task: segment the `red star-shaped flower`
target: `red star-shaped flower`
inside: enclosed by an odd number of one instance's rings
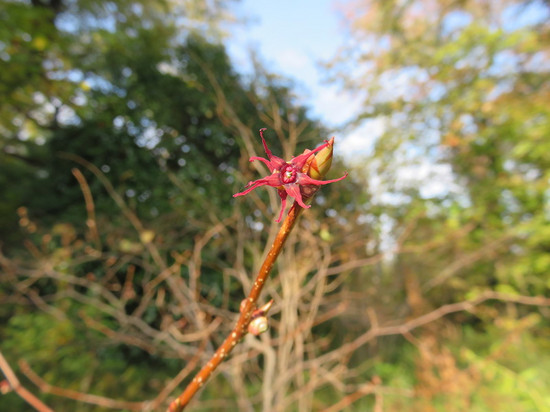
[[[271,173],[269,176],[247,183],[245,191],[232,195],[235,197],[245,195],[258,187],[266,185],[276,187],[282,202],[282,207],[278,218],[275,222],[280,222],[286,206],[286,200],[288,195],[294,198],[299,205],[304,208],[310,208],[310,206],[304,203],[300,186],[309,185],[316,185],[318,186],[339,181],[347,177],[347,173],[343,176],[337,179],[323,181],[314,179],[307,174],[309,167],[309,160],[314,154],[331,145],[333,141],[327,141],[322,145],[315,149],[294,157],[288,162],[272,154],[267,145],[264,138],[263,133],[266,129],[262,128],[260,133],[265,151],[267,155],[268,159],[257,157],[251,157],[249,161],[259,160],[266,164]]]

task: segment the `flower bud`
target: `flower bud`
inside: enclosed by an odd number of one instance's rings
[[[339,181],[347,177],[347,173],[338,179],[321,180],[328,172],[332,162],[334,138],[329,139],[323,144],[312,150],[306,150],[300,155],[294,157],[288,161],[273,155],[267,145],[263,135],[264,128],[260,132],[267,159],[255,156],[251,157],[250,161],[260,160],[269,167],[270,173],[267,177],[248,182],[244,191],[234,194],[233,197],[243,196],[260,186],[269,186],[277,188],[282,204],[281,211],[276,222],[280,222],[286,206],[287,197],[291,196],[300,207],[307,209],[312,206],[305,202],[310,199],[321,186]]]
[[[333,155],[334,136],[329,141],[327,141],[328,145],[324,148],[314,155],[310,161],[309,166],[308,175],[314,179],[321,180],[327,174],[331,167]]]
[[[268,324],[267,313],[273,305],[273,299],[272,299],[261,307],[252,312],[250,324],[249,322],[248,327],[248,332],[255,336],[257,336],[264,332],[268,329]]]
[[[255,313],[256,314],[266,315],[267,313],[271,308],[274,302],[274,301],[272,298],[271,300],[255,311],[252,316],[254,317]]]
[[[266,316],[260,316],[251,320],[251,321],[248,326],[248,331],[251,335],[257,336],[266,331],[267,331],[268,327],[268,321]]]

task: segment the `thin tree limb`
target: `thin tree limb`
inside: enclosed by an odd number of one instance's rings
[[[11,387],[22,399],[38,411],[41,412],[53,412],[53,410],[45,404],[34,395],[21,385],[17,377],[11,368],[9,364],[0,350],[0,369],[3,373]]]

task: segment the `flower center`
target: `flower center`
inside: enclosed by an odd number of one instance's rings
[[[297,171],[295,167],[289,164],[287,164],[282,167],[280,171],[281,175],[281,180],[283,184],[287,184],[295,182],[297,178]]]

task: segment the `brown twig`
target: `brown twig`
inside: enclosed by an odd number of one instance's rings
[[[157,410],[159,407],[170,394],[191,372],[196,366],[200,359],[205,347],[207,342],[206,337],[201,344],[201,348],[200,349],[187,364],[165,387],[154,400],[150,403],[150,410]]]
[[[109,328],[100,322],[95,320],[90,317],[82,310],[79,315],[88,328],[99,331],[112,340],[112,341],[125,343],[125,344],[139,348],[150,354],[155,354],[158,350],[157,346],[144,339],[124,333],[118,332]]]
[[[42,402],[34,395],[21,385],[17,377],[11,368],[9,364],[0,351],[0,369],[3,373],[11,387],[20,397],[39,412],[53,412],[53,410]]]
[[[30,367],[26,361],[20,359],[19,364],[21,370],[43,393],[48,393],[82,402],[88,403],[104,407],[116,409],[123,409],[135,411],[142,410],[151,401],[139,402],[135,402],[121,401],[101,396],[80,392],[51,385],[46,382],[35,373]],[[48,408],[47,411],[53,411]]]
[[[204,367],[198,373],[184,390],[182,394],[171,403],[167,412],[181,412],[196,393],[203,385],[223,360],[234,348],[239,340],[247,334],[247,327],[250,322],[252,313],[256,307],[260,294],[273,266],[296,222],[303,209],[298,204],[294,203],[282,225],[260,269],[252,288],[241,309],[241,314],[234,328]]]
[[[196,366],[200,359],[208,338],[204,337],[201,344],[201,348],[190,360],[185,367],[165,387],[156,398],[148,401],[134,402],[123,401],[53,386],[45,381],[33,371],[28,363],[23,360],[19,360],[19,365],[24,375],[30,380],[43,392],[85,403],[92,404],[108,408],[141,411],[150,411],[157,410],[169,395]],[[19,388],[18,394],[26,401],[33,406],[40,412],[53,412],[53,410],[44,405],[43,407],[40,406],[41,402],[20,385],[19,382],[3,358],[0,351],[0,367],[4,372],[10,385],[16,390]]]
[[[366,383],[353,393],[349,394],[338,401],[338,402],[331,406],[322,410],[322,412],[338,412],[348,407],[358,400],[367,395],[371,394],[375,394],[375,411],[380,410],[381,403],[383,398],[382,395],[386,394],[395,395],[400,395],[409,397],[413,397],[413,391],[410,390],[384,386],[371,383]]]
[[[101,242],[97,227],[97,223],[95,213],[95,208],[92,194],[86,179],[80,170],[76,168],[72,168],[72,173],[77,180],[81,188],[84,197],[88,218],[87,216],[86,224],[90,231],[90,235],[97,249],[101,251]]]
[[[444,305],[432,311],[401,324],[390,326],[375,326],[355,339],[341,346],[340,348],[311,360],[306,361],[302,363],[297,363],[287,370],[286,373],[291,374],[305,366],[330,362],[332,361],[341,363],[342,358],[352,353],[367,343],[379,337],[397,335],[404,335],[420,327],[454,313],[471,310],[485,302],[491,300],[521,304],[521,305],[547,307],[550,307],[550,298],[539,296],[532,296],[514,295],[492,291],[487,291],[482,293],[477,297],[472,299],[450,304]]]

